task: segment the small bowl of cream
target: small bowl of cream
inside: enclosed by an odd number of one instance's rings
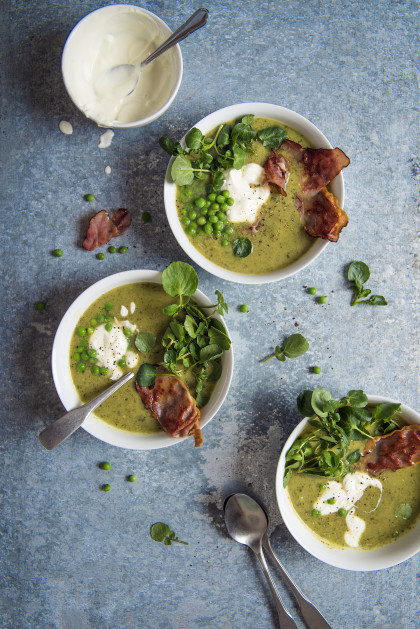
[[[148,56],[171,35],[171,30],[161,19],[149,11],[132,5],[111,5],[94,11],[85,16],[73,29],[67,39],[62,56],[62,70],[65,86],[72,101],[86,116],[96,122],[99,126],[117,128],[132,128],[149,124],[163,114],[173,102],[181,83],[183,68],[181,52],[177,44],[143,69],[137,87],[130,94],[122,94],[121,90],[104,90],[104,78],[110,69],[123,64],[138,64]]]

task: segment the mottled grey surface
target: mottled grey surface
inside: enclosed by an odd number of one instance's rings
[[[194,629],[255,629],[277,627],[276,613],[260,571],[249,551],[228,539],[221,514],[223,500],[231,491],[248,490],[267,504],[274,522],[273,545],[302,589],[323,611],[334,629],[414,629],[418,624],[417,557],[391,569],[373,573],[351,573],[328,567],[302,550],[282,525],[275,500],[274,477],[278,456],[287,435],[299,419],[294,400],[301,389],[322,385],[341,396],[351,387],[388,395],[418,409],[418,262],[416,208],[418,200],[418,1],[361,0],[208,1],[209,25],[182,43],[184,78],[176,101],[163,117],[146,128],[117,132],[110,149],[97,149],[100,130],[77,111],[65,93],[60,74],[60,54],[67,35],[77,21],[100,4],[94,1],[3,1],[0,44],[2,73],[1,118],[2,308],[1,448],[0,627],[7,629]],[[166,224],[161,187],[168,158],[156,143],[161,133],[179,137],[201,117],[222,106],[245,101],[265,101],[289,107],[309,118],[352,158],[345,173],[346,207],[350,220],[337,245],[330,245],[311,267],[281,283],[249,288],[218,280],[197,267],[201,289],[209,295],[222,288],[231,308],[227,320],[233,340],[236,364],[231,390],[218,416],[204,429],[204,446],[196,451],[191,440],[162,451],[138,453],[108,446],[81,430],[54,452],[44,451],[37,440],[38,431],[64,411],[53,386],[49,361],[55,329],[72,300],[90,284],[113,272],[134,268],[161,269],[174,259],[187,260]],[[79,246],[91,208],[130,208],[135,222],[123,240],[130,247],[126,256],[108,256],[102,263]],[[352,307],[344,272],[347,264],[361,258],[371,266],[371,288],[390,299],[388,308]],[[260,363],[278,341],[299,329],[312,344],[309,353],[297,361]],[[197,7],[196,2],[163,0],[142,3],[174,28]],[[167,522],[191,545],[166,547],[150,540],[149,526],[158,519]],[[329,299],[322,307],[304,289],[314,284]],[[72,137],[58,131],[59,120],[69,120],[75,128]],[[100,201],[88,205],[82,197],[92,191]],[[107,473],[97,467],[102,460],[110,460],[113,468]],[[34,311],[35,300],[47,302],[45,312]],[[151,211],[152,223],[142,224],[141,212]],[[57,246],[65,252],[60,260],[49,254]],[[113,487],[108,494],[98,489],[106,479]],[[128,473],[138,474],[135,485],[124,481]],[[246,316],[237,309],[245,301],[251,310]],[[323,367],[320,377],[310,371],[315,363]],[[104,166],[112,166],[112,175],[104,175]]]

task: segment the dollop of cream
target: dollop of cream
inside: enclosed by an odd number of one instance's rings
[[[362,496],[367,487],[372,486],[380,490],[380,495],[375,510],[378,506],[382,495],[382,483],[377,479],[372,478],[368,474],[356,472],[345,476],[342,482],[336,481],[329,481],[325,489],[321,493],[313,507],[318,510],[322,515],[328,515],[336,512],[342,508],[347,511],[346,520],[348,530],[345,534],[345,540],[346,544],[352,547],[358,547],[360,539],[366,525],[363,519],[355,515],[355,510],[354,505]],[[334,498],[334,504],[326,502]]]
[[[265,181],[264,169],[258,164],[254,163],[250,163],[239,169],[232,168],[225,171],[225,181],[221,190],[228,190],[230,195],[234,200],[234,204],[227,209],[227,214],[229,222],[247,222],[251,224],[255,223],[258,212],[260,208],[267,200],[270,194],[270,190],[269,186]]]
[[[114,133],[111,129],[109,129],[101,135],[99,140],[98,147],[102,149],[107,148],[111,145],[112,141],[113,138],[115,134]]]
[[[117,364],[119,360],[125,357],[126,363],[129,368],[133,368],[137,363],[140,357],[136,353],[128,349],[129,342],[127,338],[124,334],[124,328],[130,329],[133,333],[138,331],[135,325],[126,320],[120,321],[114,317],[113,328],[109,331],[106,330],[105,324],[98,326],[89,338],[89,346],[96,351],[97,364],[108,369],[112,372],[110,379],[115,380],[122,376],[123,372],[121,368]]]

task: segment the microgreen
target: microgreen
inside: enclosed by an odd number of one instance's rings
[[[262,143],[264,147],[270,149],[274,149],[279,148],[282,143],[287,137],[287,131],[279,126],[271,126],[263,129],[259,131],[257,135],[259,139]]]
[[[400,503],[397,507],[395,511],[395,517],[399,517],[404,519],[408,519],[411,517],[412,513],[412,509],[411,505],[404,503]]]
[[[368,265],[361,261],[355,261],[350,264],[347,275],[349,281],[354,292],[354,297],[351,305],[353,306],[359,303],[373,305],[386,306],[388,303],[383,296],[377,295],[371,295],[372,289],[364,288],[364,284],[370,279],[370,271]]]
[[[153,365],[147,363],[143,363],[140,367],[137,374],[137,382],[140,387],[145,387],[152,386],[155,381],[157,373],[157,368]]]
[[[150,531],[150,535],[153,540],[157,542],[162,542],[166,545],[171,545],[175,542],[185,545],[189,545],[189,543],[180,540],[166,523],[158,522],[151,526]]]
[[[275,357],[280,361],[284,362],[288,358],[296,358],[306,353],[309,348],[309,344],[306,338],[299,334],[293,334],[285,339],[285,340],[281,346],[277,345],[273,353],[263,360],[264,363]]]
[[[252,251],[253,247],[251,241],[247,238],[236,238],[233,242],[232,246],[233,252],[237,257],[243,258],[249,256]]]
[[[156,337],[150,333],[144,332],[140,333],[136,336],[135,343],[136,348],[142,353],[146,353],[151,350],[155,346],[156,342]]]
[[[371,410],[367,409],[368,399],[362,390],[352,390],[345,396],[337,400],[329,392],[322,388],[311,390],[303,390],[297,398],[297,406],[300,413],[309,418],[308,427],[295,441],[286,455],[285,475],[283,481],[285,487],[289,481],[292,473],[306,473],[326,477],[344,477],[361,458],[360,448],[355,448],[352,442],[369,439],[376,435],[383,435],[399,427],[398,418],[394,415],[401,410],[400,404],[386,403],[378,404]]]
[[[192,266],[187,263],[181,262],[173,262],[162,272],[162,285],[165,292],[171,296],[187,296],[189,297],[194,294],[198,286],[198,278],[196,273]]]

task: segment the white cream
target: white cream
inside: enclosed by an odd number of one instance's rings
[[[131,302],[130,305],[130,313],[133,314],[135,310],[136,306],[134,302]]]
[[[127,350],[129,342],[123,331],[125,327],[136,333],[137,329],[135,325],[126,320],[120,321],[114,318],[113,326],[111,330],[107,331],[104,324],[97,327],[89,339],[89,343],[91,348],[96,350],[97,363],[100,367],[104,367],[112,371],[111,380],[117,380],[123,373],[121,369],[117,364],[119,360],[125,357],[126,363],[129,368],[133,368],[137,364],[139,357],[135,352]]]
[[[143,68],[137,87],[130,93],[132,86],[127,85],[126,91],[123,84],[116,89],[106,72],[115,67],[124,64],[138,64],[151,54],[168,36],[167,30],[151,16],[134,7],[123,5],[115,5],[90,14],[77,27],[66,45],[65,53],[63,57],[63,69],[66,85],[76,105],[90,118],[94,120],[101,126],[112,126],[116,122],[126,123],[140,120],[156,112],[164,105],[175,88],[179,74],[177,56],[174,51],[169,51]]]
[[[126,317],[128,314],[128,309],[123,305],[121,305],[120,314],[122,317]]]
[[[101,135],[99,139],[98,148],[105,149],[103,148],[108,148],[111,144],[113,138],[115,134],[114,133],[110,128],[106,132]]]
[[[67,121],[63,121],[60,121],[59,126],[60,131],[64,134],[67,135],[71,135],[73,132],[73,128],[71,124]]]
[[[270,194],[270,190],[269,186],[265,181],[264,169],[259,165],[255,163],[250,163],[237,170],[233,168],[225,171],[225,181],[221,190],[228,190],[231,196],[234,200],[234,204],[227,209],[227,214],[229,222],[248,222],[251,224],[255,223],[258,212],[260,208],[267,200]]]
[[[349,546],[358,547],[360,538],[366,526],[364,520],[354,515],[355,511],[354,505],[362,496],[367,487],[372,486],[381,490],[376,509],[381,499],[382,491],[382,484],[379,480],[372,478],[366,473],[346,474],[342,482],[334,481],[329,481],[315,503],[313,508],[318,510],[323,515],[328,515],[334,513],[343,508],[347,511],[346,522],[348,530],[345,534],[345,541]],[[334,498],[334,504],[326,502]]]

